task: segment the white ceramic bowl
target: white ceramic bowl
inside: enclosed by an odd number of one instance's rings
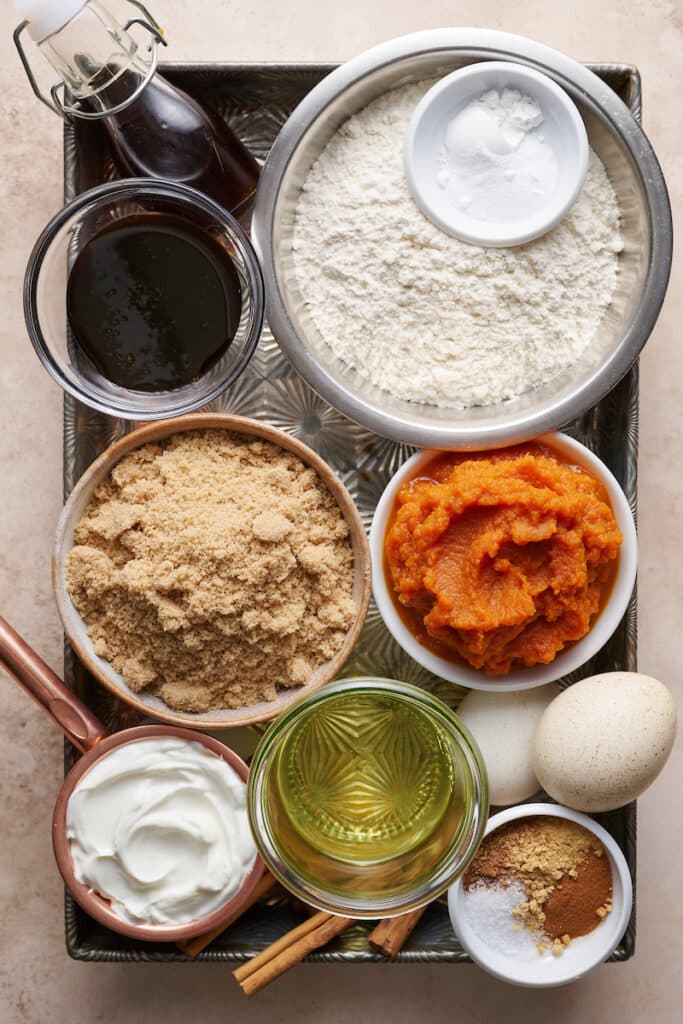
[[[370,535],[374,597],[385,624],[404,651],[430,672],[454,683],[474,689],[494,691],[522,690],[542,685],[561,678],[578,669],[601,649],[614,632],[627,609],[635,584],[637,568],[637,536],[631,509],[624,493],[617,481],[601,460],[583,445],[563,433],[551,433],[536,439],[585,469],[603,484],[607,490],[614,514],[623,536],[616,577],[606,605],[586,636],[559,653],[551,663],[514,671],[504,676],[489,676],[483,671],[438,656],[423,646],[403,623],[397,611],[385,577],[383,552],[384,536],[397,493],[404,482],[419,475],[420,468],[430,462],[439,453],[428,450],[413,455],[394,475],[382,494],[373,518]]]
[[[409,187],[415,201],[425,215],[444,231],[468,243],[501,247],[519,245],[537,238],[558,224],[569,211],[580,194],[587,173],[589,152],[586,128],[577,108],[567,92],[546,75],[522,64],[505,61],[483,61],[462,68],[443,78],[427,92],[416,108],[407,131],[404,150],[404,164]],[[490,90],[501,92],[505,89],[514,89],[536,101],[542,110],[544,119],[539,129],[557,159],[559,175],[555,186],[532,215],[518,216],[513,212],[508,220],[484,220],[474,216],[454,202],[450,192],[440,186],[437,179],[448,123],[471,103]]]
[[[460,879],[448,891],[448,907],[452,926],[461,944],[473,961],[486,971],[501,980],[526,987],[553,987],[577,980],[610,956],[625,932],[632,909],[632,882],[628,866],[621,850],[611,835],[590,817],[557,804],[535,803],[509,808],[495,815],[489,820],[485,835],[513,820],[536,815],[559,817],[582,825],[599,839],[605,849],[612,871],[613,893],[613,908],[593,932],[573,940],[559,957],[549,953],[534,960],[523,960],[505,955],[493,949],[473,931],[464,914],[464,890]]]

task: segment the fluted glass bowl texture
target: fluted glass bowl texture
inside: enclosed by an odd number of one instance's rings
[[[380,918],[394,916],[422,907],[440,895],[466,869],[482,838],[488,814],[488,783],[484,762],[473,738],[458,717],[442,702],[420,688],[394,680],[371,678],[338,680],[292,706],[268,729],[252,760],[248,790],[248,807],[251,825],[259,852],[270,871],[295,896],[320,910],[355,918]],[[282,796],[281,755],[307,716],[324,716],[332,706],[338,713],[343,704],[338,698],[385,697],[394,708],[418,713],[427,727],[438,733],[447,750],[453,782],[454,806],[457,798],[459,811],[451,813],[450,804],[436,829],[408,848],[397,843],[393,856],[387,846],[383,854],[362,862],[306,838],[306,834],[291,826],[292,818]],[[355,728],[339,713],[334,756],[320,755],[327,771],[347,770],[345,755],[350,750],[352,767]],[[395,758],[386,758],[385,774],[394,780],[401,775]],[[364,801],[372,790],[372,777],[361,779]],[[424,764],[413,770],[417,786]],[[334,793],[334,779],[330,777],[328,789]]]

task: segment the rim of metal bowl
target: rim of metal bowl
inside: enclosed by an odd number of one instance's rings
[[[67,393],[89,407],[116,418],[147,421],[167,419],[196,411],[220,396],[245,370],[259,341],[265,317],[264,277],[261,266],[253,245],[241,226],[229,212],[204,194],[189,186],[160,179],[139,177],[122,179],[96,186],[80,194],[60,210],[45,226],[35,242],[26,267],[23,290],[23,301],[25,322],[31,343],[42,365],[55,382]],[[171,409],[134,409],[124,403],[95,396],[68,378],[54,360],[45,342],[37,309],[37,289],[42,265],[54,238],[68,220],[88,206],[106,198],[134,197],[142,192],[188,201],[197,206],[226,226],[242,257],[252,293],[252,318],[242,354],[225,378],[215,383],[209,390],[179,403]]]
[[[298,372],[316,392],[346,416],[387,438],[421,447],[443,448],[456,447],[486,448],[514,443],[555,429],[583,414],[613,388],[634,363],[656,323],[667,290],[672,256],[672,215],[664,177],[651,144],[632,114],[613,90],[588,68],[560,52],[528,38],[495,30],[468,28],[426,30],[393,39],[368,50],[332,71],[302,100],[283,127],[265,163],[257,190],[251,233],[264,272],[268,321],[279,346]],[[373,73],[405,58],[431,52],[451,53],[461,49],[482,59],[514,60],[547,71],[562,84],[563,79],[582,94],[621,139],[640,177],[652,226],[648,270],[641,298],[618,348],[571,394],[549,408],[521,415],[516,421],[482,427],[455,427],[446,423],[421,424],[384,411],[381,406],[350,392],[320,364],[293,326],[281,286],[272,243],[282,180],[298,146],[318,116],[349,87]]]
[[[475,855],[485,831],[489,811],[488,778],[483,757],[471,733],[448,706],[429,692],[411,684],[383,677],[356,677],[337,680],[291,705],[269,728],[258,745],[251,762],[247,787],[247,804],[250,823],[259,854],[269,870],[288,891],[308,904],[327,912],[366,919],[396,916],[421,907],[437,898],[464,872]],[[377,690],[417,703],[427,715],[436,717],[453,739],[472,787],[471,805],[454,837],[459,836],[463,845],[455,857],[452,845],[441,857],[430,874],[400,895],[380,897],[343,896],[302,876],[283,852],[283,847],[275,841],[276,836],[267,807],[268,795],[265,784],[274,766],[274,758],[290,728],[302,711],[336,696],[355,690]]]

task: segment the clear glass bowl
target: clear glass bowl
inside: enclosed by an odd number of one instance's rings
[[[29,337],[45,369],[66,392],[102,413],[126,419],[156,420],[191,412],[211,402],[236,380],[246,367],[258,341],[264,319],[264,294],[261,270],[250,241],[235,219],[216,203],[190,187],[160,180],[139,178],[121,180],[92,189],[78,196],[51,220],[38,238],[30,257],[24,281],[24,311]],[[134,391],[116,385],[104,378],[75,343],[68,326],[66,296],[68,272],[80,250],[98,231],[120,218],[144,212],[165,213],[191,221],[193,225],[209,232],[228,251],[240,279],[242,306],[238,330],[222,358],[196,381],[172,390],[156,392]]]
[[[261,857],[278,880],[297,897],[319,909],[354,918],[384,918],[419,908],[439,896],[466,868],[481,842],[488,815],[488,784],[483,760],[468,730],[444,703],[417,687],[387,679],[367,678],[337,681],[292,706],[268,729],[253,758],[248,783],[248,807],[252,829]]]

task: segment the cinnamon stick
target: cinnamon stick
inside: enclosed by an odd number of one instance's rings
[[[318,912],[287,933],[233,971],[233,976],[240,983],[274,958],[281,952],[290,947],[297,941],[315,930],[333,916],[326,912]]]
[[[426,906],[396,917],[381,920],[368,936],[369,945],[376,951],[390,958],[394,958],[401,949],[426,910]]]
[[[243,992],[249,996],[254,994],[301,961],[311,952],[327,944],[333,938],[355,922],[352,918],[338,917],[321,911],[289,932],[249,961],[237,968],[233,973]]]
[[[182,940],[176,943],[177,947],[189,958],[194,959],[213,941],[245,913],[249,909],[257,903],[275,887],[277,883],[273,875],[269,873],[265,873],[256,886],[246,903],[239,908],[227,920],[208,932],[187,940]]]

